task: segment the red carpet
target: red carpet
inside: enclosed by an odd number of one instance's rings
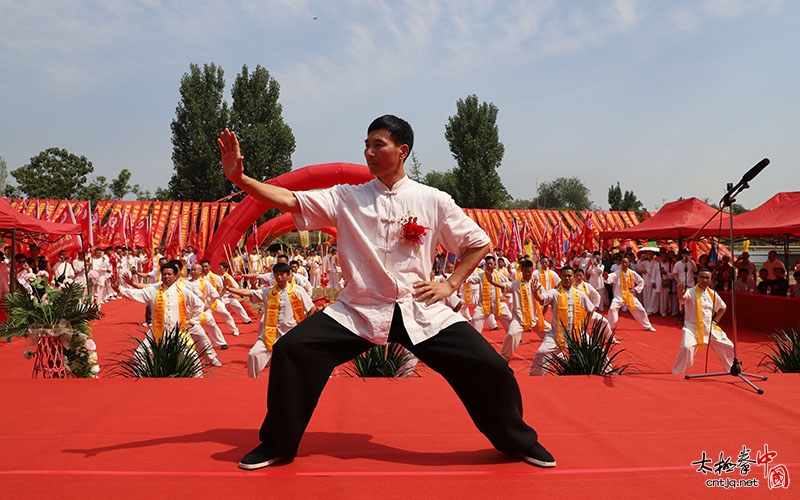
[[[629,316],[623,315],[618,333],[627,363],[633,364],[630,375],[610,377],[527,377],[527,370],[539,339],[529,335],[510,366],[517,372],[525,403],[526,417],[558,460],[558,468],[543,471],[497,453],[474,427],[454,394],[439,376],[422,367],[420,377],[400,380],[354,379],[339,371],[328,384],[294,463],[253,472],[238,471],[236,461],[257,443],[257,428],[264,414],[266,379],[248,380],[244,372],[245,354],[255,339],[255,325],[244,326],[241,337],[228,337],[231,349],[220,353],[224,365],[200,380],[129,380],[118,378],[91,380],[30,380],[32,362],[22,358],[23,341],[0,345],[0,398],[4,423],[0,436],[0,489],[4,498],[229,498],[262,495],[271,498],[678,498],[797,498],[800,485],[800,375],[770,374],[768,382],[756,381],[766,392],[759,396],[735,376],[689,380],[669,374],[680,336],[673,320],[654,318],[658,333],[642,332]],[[101,361],[109,359],[128,335],[140,335],[141,306],[116,300],[103,308],[108,316],[94,328]],[[748,447],[753,461],[766,447],[776,454],[769,466],[784,465],[790,481],[787,489],[770,489],[763,465],[753,464],[745,477],[737,467],[732,472],[702,475],[692,463],[706,455],[712,468],[722,452],[735,465],[741,448]],[[759,336],[740,332],[739,355],[747,371],[757,371]],[[758,479],[758,486],[727,489],[705,485],[708,480]],[[498,347],[503,333],[487,330],[486,334]],[[713,352],[709,361],[710,372],[720,370]],[[698,357],[694,370],[703,372],[703,356]]]

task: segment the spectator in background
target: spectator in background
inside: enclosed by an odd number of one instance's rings
[[[756,272],[756,267],[754,263],[749,260],[750,257],[749,252],[743,252],[739,256],[734,263],[734,267],[739,270],[743,269],[747,269],[750,277],[755,280]]]
[[[732,276],[730,268],[725,268],[717,275],[714,288],[715,291],[730,291],[732,284]]]
[[[789,287],[789,282],[785,277],[786,272],[784,268],[778,267],[774,269],[775,274],[775,278],[771,282],[771,295],[776,296],[785,297],[788,295]]]
[[[771,293],[771,281],[769,278],[769,271],[763,268],[759,270],[759,281],[756,287],[759,294],[767,295]]]
[[[790,286],[789,296],[792,298],[800,298],[800,270],[796,270],[793,274],[794,279],[796,284]]]
[[[755,290],[755,281],[750,275],[746,268],[742,268],[739,270],[739,274],[734,284],[734,288],[736,293],[748,293],[752,294]]]
[[[778,260],[777,252],[773,250],[768,253],[768,260],[763,264],[763,268],[767,270],[769,274],[767,278],[771,280],[776,278],[775,270],[779,268],[783,270],[785,278],[786,270],[785,266],[782,261]]]

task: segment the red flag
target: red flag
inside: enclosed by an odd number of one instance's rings
[[[152,246],[152,242],[149,237],[149,230],[148,217],[144,217],[139,219],[133,227],[132,244],[135,247],[143,247],[147,252],[151,251]]]
[[[177,224],[174,224],[167,238],[165,249],[165,254],[168,259],[176,259],[180,258],[181,251],[180,236],[182,229],[182,217],[177,217]]]
[[[66,235],[55,242],[46,246],[42,251],[50,262],[55,262],[59,254],[62,250],[66,252],[68,256],[73,257],[82,250],[82,244],[80,235]],[[56,222],[59,223],[70,223],[75,224],[76,220],[72,210],[71,205],[67,202],[67,210],[63,211]]]
[[[124,225],[124,219],[123,212],[119,211],[114,211],[108,219],[103,229],[103,246],[122,246],[125,244]]]
[[[584,220],[584,224],[582,232],[582,248],[590,252],[594,252],[594,238],[593,223],[592,219],[593,213],[589,212]]]

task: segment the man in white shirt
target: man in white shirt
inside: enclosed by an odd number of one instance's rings
[[[472,325],[478,332],[482,332],[485,323],[488,317],[492,316],[503,325],[504,330],[508,333],[512,317],[505,299],[504,284],[510,281],[495,268],[495,256],[487,255],[484,260],[485,264],[484,272],[470,275],[464,282],[471,285],[477,285],[478,299],[472,320]]]
[[[65,250],[59,251],[57,262],[53,267],[53,274],[52,278],[53,282],[56,286],[69,284],[74,281],[76,275],[72,264]]]
[[[717,325],[726,310],[726,304],[710,287],[712,272],[708,269],[701,269],[698,273],[698,285],[687,289],[681,284],[678,288],[680,298],[684,305],[685,314],[681,345],[672,370],[672,374],[684,374],[692,365],[698,348],[710,343],[721,362],[725,371],[730,371],[734,359],[733,352],[733,344],[724,332]]]
[[[150,305],[154,312],[154,326],[147,332],[147,336],[159,335],[171,330],[184,319],[184,325],[188,330],[198,350],[209,364],[213,366],[221,366],[214,349],[200,324],[200,318],[203,311],[203,303],[193,292],[178,285],[180,269],[174,262],[168,262],[160,268],[162,282],[158,284],[149,286],[134,282],[129,274],[122,277],[125,286],[121,286],[119,290],[122,296],[132,300]],[[158,304],[158,295],[163,292],[164,304]],[[184,311],[180,310],[181,301],[184,305]],[[162,328],[160,332],[153,331],[156,328]]]
[[[203,310],[199,322],[208,337],[216,347],[223,351],[228,349],[227,342],[212,313],[211,305],[219,300],[220,296],[217,290],[209,280],[204,277],[201,264],[195,264],[190,270],[189,279],[182,282],[184,286],[198,297],[203,303]]]
[[[594,310],[594,306],[588,297],[581,291],[573,287],[574,271],[569,265],[561,268],[561,276],[557,288],[547,290],[539,284],[534,292],[534,299],[545,305],[549,305],[552,312],[550,327],[545,336],[532,361],[529,376],[542,376],[548,373],[551,356],[559,352],[561,348],[566,347],[563,338],[565,328],[569,331],[580,330],[585,317],[592,314]],[[558,303],[563,299],[563,307]]]
[[[764,263],[762,267],[768,270],[769,274],[768,279],[772,280],[776,279],[775,270],[778,268],[783,269],[785,275],[786,268],[783,262],[778,259],[778,255],[776,251],[773,250],[768,252],[768,259]]]
[[[293,274],[286,263],[276,263],[273,269],[274,285],[258,289],[226,288],[227,292],[263,302],[264,312],[260,320],[258,339],[249,352],[247,364],[248,377],[257,378],[260,372],[269,365],[272,355],[272,347],[275,341],[290,331],[314,311],[314,305],[309,294],[301,287],[291,284]],[[270,301],[273,297],[278,299],[274,304],[276,310],[270,315]],[[273,328],[274,335],[268,338],[266,334],[267,327]],[[267,316],[271,316],[272,325],[267,325]]]
[[[258,469],[295,456],[304,431],[333,368],[371,348],[374,344],[399,343],[448,380],[481,430],[498,450],[542,467],[555,467],[555,459],[538,441],[537,433],[522,420],[522,397],[512,370],[494,348],[443,301],[459,287],[490,248],[490,239],[446,194],[407,178],[403,165],[413,146],[413,131],[407,122],[388,114],[370,123],[363,153],[374,180],[357,186],[338,185],[328,189],[294,192],[245,176],[237,137],[227,129],[220,134],[219,143],[225,177],[263,204],[293,214],[298,230],[336,226],[342,272],[347,282],[336,302],[303,322],[274,344],[268,396],[268,412],[260,431],[261,444],[240,460],[239,467],[247,470]],[[429,281],[437,244],[460,255],[461,264],[445,282]]]
[[[530,332],[537,322],[536,311],[534,303],[534,291],[539,284],[534,274],[534,263],[529,260],[523,260],[520,264],[522,277],[518,280],[497,282],[492,281],[492,285],[502,285],[506,293],[510,293],[511,297],[509,308],[512,316],[501,349],[501,355],[507,360],[511,360],[514,352],[519,345],[524,332]]]
[[[605,282],[613,285],[614,296],[607,314],[607,318],[612,331],[616,326],[619,315],[619,311],[623,305],[627,305],[627,308],[644,329],[653,332],[657,331],[649,321],[646,311],[635,295],[643,289],[644,283],[643,279],[636,272],[629,269],[629,259],[624,256],[621,260],[620,269],[611,274],[605,273],[604,278]]]

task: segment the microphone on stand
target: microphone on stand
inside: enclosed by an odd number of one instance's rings
[[[730,188],[723,198],[723,206],[730,204],[734,201],[731,197],[741,188],[746,188],[748,183],[754,179],[770,162],[769,158],[764,158],[745,173],[740,181],[734,186]]]

